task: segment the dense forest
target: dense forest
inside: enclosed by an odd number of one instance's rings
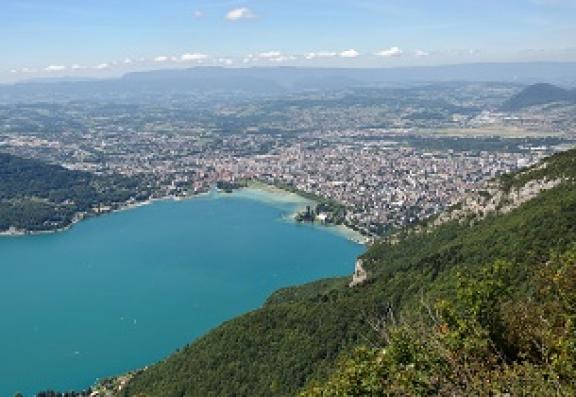
[[[76,216],[81,214],[85,216],[108,209],[114,209],[131,200],[138,201],[148,198],[151,193],[140,179],[118,176],[100,176],[85,172],[73,171],[57,165],[46,164],[40,161],[22,158],[0,152],[0,232],[12,228],[22,231],[45,231],[61,229],[70,225]]]
[[[502,189],[516,189],[528,181],[562,178],[562,183],[509,212],[492,214],[483,218],[471,217],[418,231],[406,232],[394,239],[384,240],[372,246],[362,258],[370,275],[368,281],[355,288],[348,288],[349,278],[332,279],[281,290],[271,296],[262,308],[227,322],[165,360],[137,374],[119,395],[123,397],[242,396],[301,396],[512,395],[576,395],[576,186],[575,181],[576,151],[569,151],[552,157],[532,169],[502,178]]]

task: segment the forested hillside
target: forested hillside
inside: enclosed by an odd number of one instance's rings
[[[370,274],[368,281],[355,288],[348,288],[349,278],[327,280],[279,291],[260,309],[230,321],[160,363],[136,374],[120,396],[287,396],[302,393],[307,396],[392,395],[480,395],[510,393],[514,395],[572,395],[576,390],[576,339],[575,335],[576,307],[576,186],[574,182],[576,150],[555,156],[528,171],[503,178],[503,189],[517,189],[528,181],[554,179],[562,182],[512,210],[481,217],[467,217],[376,244],[362,258]]]
[[[502,105],[502,110],[509,111],[514,111],[521,110],[530,106],[548,104],[560,102],[576,103],[576,91],[572,90],[566,90],[551,84],[541,83],[529,86],[516,95],[511,98]]]
[[[143,188],[142,181],[132,178],[117,176],[98,176],[90,173],[69,170],[60,166],[48,164],[35,160],[21,158],[0,152],[0,232],[12,228],[22,231],[43,231],[60,229],[70,225],[76,216],[88,214],[104,207],[112,209],[132,199],[138,200],[146,198],[151,194]]]

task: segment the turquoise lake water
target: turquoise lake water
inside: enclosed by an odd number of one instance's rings
[[[268,295],[279,288],[330,276],[352,274],[355,258],[363,252],[363,247],[326,228],[294,224],[284,218],[304,203],[298,200],[276,200],[270,194],[253,191],[242,191],[231,195],[214,195],[183,201],[161,201],[148,206],[107,215],[82,222],[65,232],[44,235],[0,238],[0,397],[12,397],[18,390],[28,395],[49,388],[63,390],[87,388],[98,378],[122,373],[157,361],[228,319],[261,306]]]

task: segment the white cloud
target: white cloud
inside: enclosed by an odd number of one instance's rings
[[[187,54],[183,54],[180,58],[181,61],[186,62],[202,61],[208,59],[208,55],[200,53],[185,53]]]
[[[154,58],[154,62],[160,62],[158,63],[167,62],[170,58],[166,56],[165,56],[158,56]]]
[[[130,58],[126,58],[123,60],[123,64],[128,65],[133,63],[133,60]]]
[[[349,49],[349,50],[342,51],[339,55],[340,57],[345,58],[356,58],[360,55],[359,52],[353,49]]]
[[[426,51],[418,49],[418,50],[415,51],[414,54],[416,57],[425,57],[430,55],[430,53]]]
[[[217,62],[224,65],[229,66],[234,64],[234,61],[232,59],[228,58],[219,58],[218,57]]]
[[[291,61],[299,59],[296,56],[284,54],[279,51],[269,51],[267,52],[263,52],[255,55],[251,54],[246,55],[241,61],[242,63],[247,64],[260,61],[261,62],[274,62],[278,63]],[[220,58],[227,60],[223,63],[227,64],[231,64],[230,59],[224,58]]]
[[[284,55],[274,58],[270,59],[270,61],[279,63],[284,62],[293,61],[297,59],[297,57],[292,55]]]
[[[282,53],[278,51],[268,51],[270,52],[265,52],[258,54],[258,58],[263,59],[271,59],[276,58],[282,56]]]
[[[204,15],[203,11],[199,10],[195,10],[192,15],[196,19],[198,19],[204,16]]]
[[[110,65],[106,63],[102,63],[95,66],[94,65],[94,69],[99,70],[105,70],[110,68]]]
[[[336,57],[338,54],[335,52],[322,51],[318,52],[310,52],[305,55],[305,59],[310,60],[320,58],[329,58]]]
[[[71,66],[71,69],[74,70],[80,70],[84,69],[84,67],[80,65],[76,64],[75,64]]]
[[[398,57],[403,55],[403,51],[398,47],[395,46],[388,49],[385,49],[378,52],[375,55],[383,57]]]
[[[256,17],[252,10],[246,7],[240,7],[242,8],[238,8],[230,10],[226,15],[226,19],[230,21],[235,21],[245,19],[251,19]]]
[[[57,72],[64,71],[68,68],[66,66],[62,65],[51,65],[47,67],[46,66],[45,71],[52,72]]]
[[[271,62],[285,62],[298,59],[292,55],[286,55],[279,51],[270,51],[268,52],[264,52],[259,54],[255,57],[252,55],[248,55],[245,59],[245,63],[249,62],[255,58]]]

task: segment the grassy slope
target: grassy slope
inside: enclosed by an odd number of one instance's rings
[[[312,380],[326,378],[338,356],[358,345],[370,345],[376,338],[368,324],[370,320],[381,315],[389,306],[409,317],[421,309],[420,300],[430,301],[439,297],[454,298],[453,284],[458,272],[473,274],[496,259],[506,259],[515,264],[510,276],[516,286],[524,286],[532,269],[541,265],[553,249],[564,250],[576,241],[576,188],[571,181],[541,195],[508,214],[489,218],[477,224],[447,224],[427,234],[407,237],[395,245],[382,243],[375,246],[364,256],[373,275],[370,282],[358,288],[346,288],[346,279],[326,281],[280,291],[272,296],[263,308],[230,321],[167,359],[136,376],[122,396],[132,396],[138,393],[160,397],[183,396],[248,396],[293,395]],[[552,158],[550,169],[565,174],[574,170],[558,171],[559,167],[571,167],[576,157],[575,151]]]

